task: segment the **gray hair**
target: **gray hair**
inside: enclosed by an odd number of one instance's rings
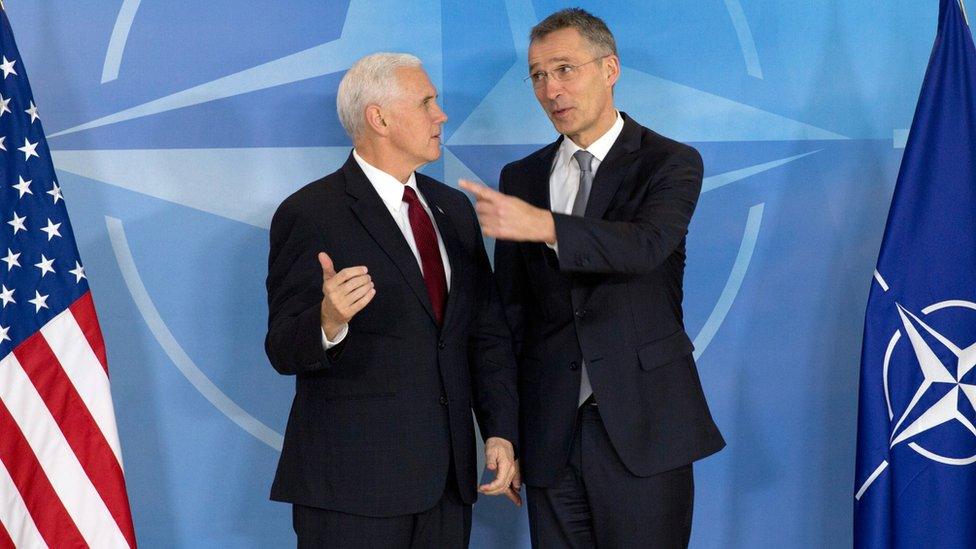
[[[336,103],[339,120],[350,137],[354,139],[361,134],[365,127],[364,112],[367,106],[372,104],[381,105],[387,104],[396,97],[399,91],[396,76],[396,69],[403,68],[418,67],[422,65],[421,61],[415,56],[403,53],[378,52],[364,57],[353,64],[343,77],[338,88]]]
[[[543,38],[553,32],[567,28],[576,29],[580,34],[593,48],[594,54],[603,56],[610,55],[617,55],[617,50],[615,40],[611,32],[603,20],[580,8],[568,8],[553,13],[532,28],[530,34],[530,43]]]

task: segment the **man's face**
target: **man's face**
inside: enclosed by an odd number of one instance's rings
[[[611,55],[601,58],[575,28],[565,28],[553,32],[531,43],[528,52],[529,72],[550,71],[543,85],[534,88],[537,99],[558,132],[569,137],[582,146],[587,146],[607,129],[598,126],[601,120],[606,120],[614,113],[612,87],[617,80],[619,63],[616,56]],[[577,66],[570,80],[561,82],[551,75],[553,70],[566,65]]]
[[[411,67],[397,69],[399,95],[385,110],[385,121],[390,127],[389,138],[397,150],[403,154],[403,160],[415,168],[438,159],[441,153],[440,147],[441,126],[448,118],[436,102],[437,92],[422,67]]]

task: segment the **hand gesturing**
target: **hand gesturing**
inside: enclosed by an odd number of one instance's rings
[[[377,292],[365,266],[349,267],[336,272],[332,261],[328,254],[321,252],[317,256],[323,271],[323,300],[321,306],[321,323],[328,337],[332,339],[338,334],[342,327],[370,302]]]

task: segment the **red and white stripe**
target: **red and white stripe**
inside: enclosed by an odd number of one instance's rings
[[[104,347],[90,295],[86,293],[68,309],[57,316],[0,361],[0,531],[0,549],[10,545],[18,547],[135,547],[136,543],[125,486],[120,447],[111,399]]]

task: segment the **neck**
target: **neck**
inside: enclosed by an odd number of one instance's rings
[[[369,164],[396,178],[399,182],[406,184],[410,177],[419,166],[408,163],[398,155],[389,150],[380,144],[367,141],[365,142],[354,143],[355,148],[360,157]]]
[[[617,111],[611,104],[610,107],[603,112],[593,126],[584,130],[577,134],[567,135],[575,144],[584,149],[588,147],[605,134],[607,133],[616,121],[617,117]]]

